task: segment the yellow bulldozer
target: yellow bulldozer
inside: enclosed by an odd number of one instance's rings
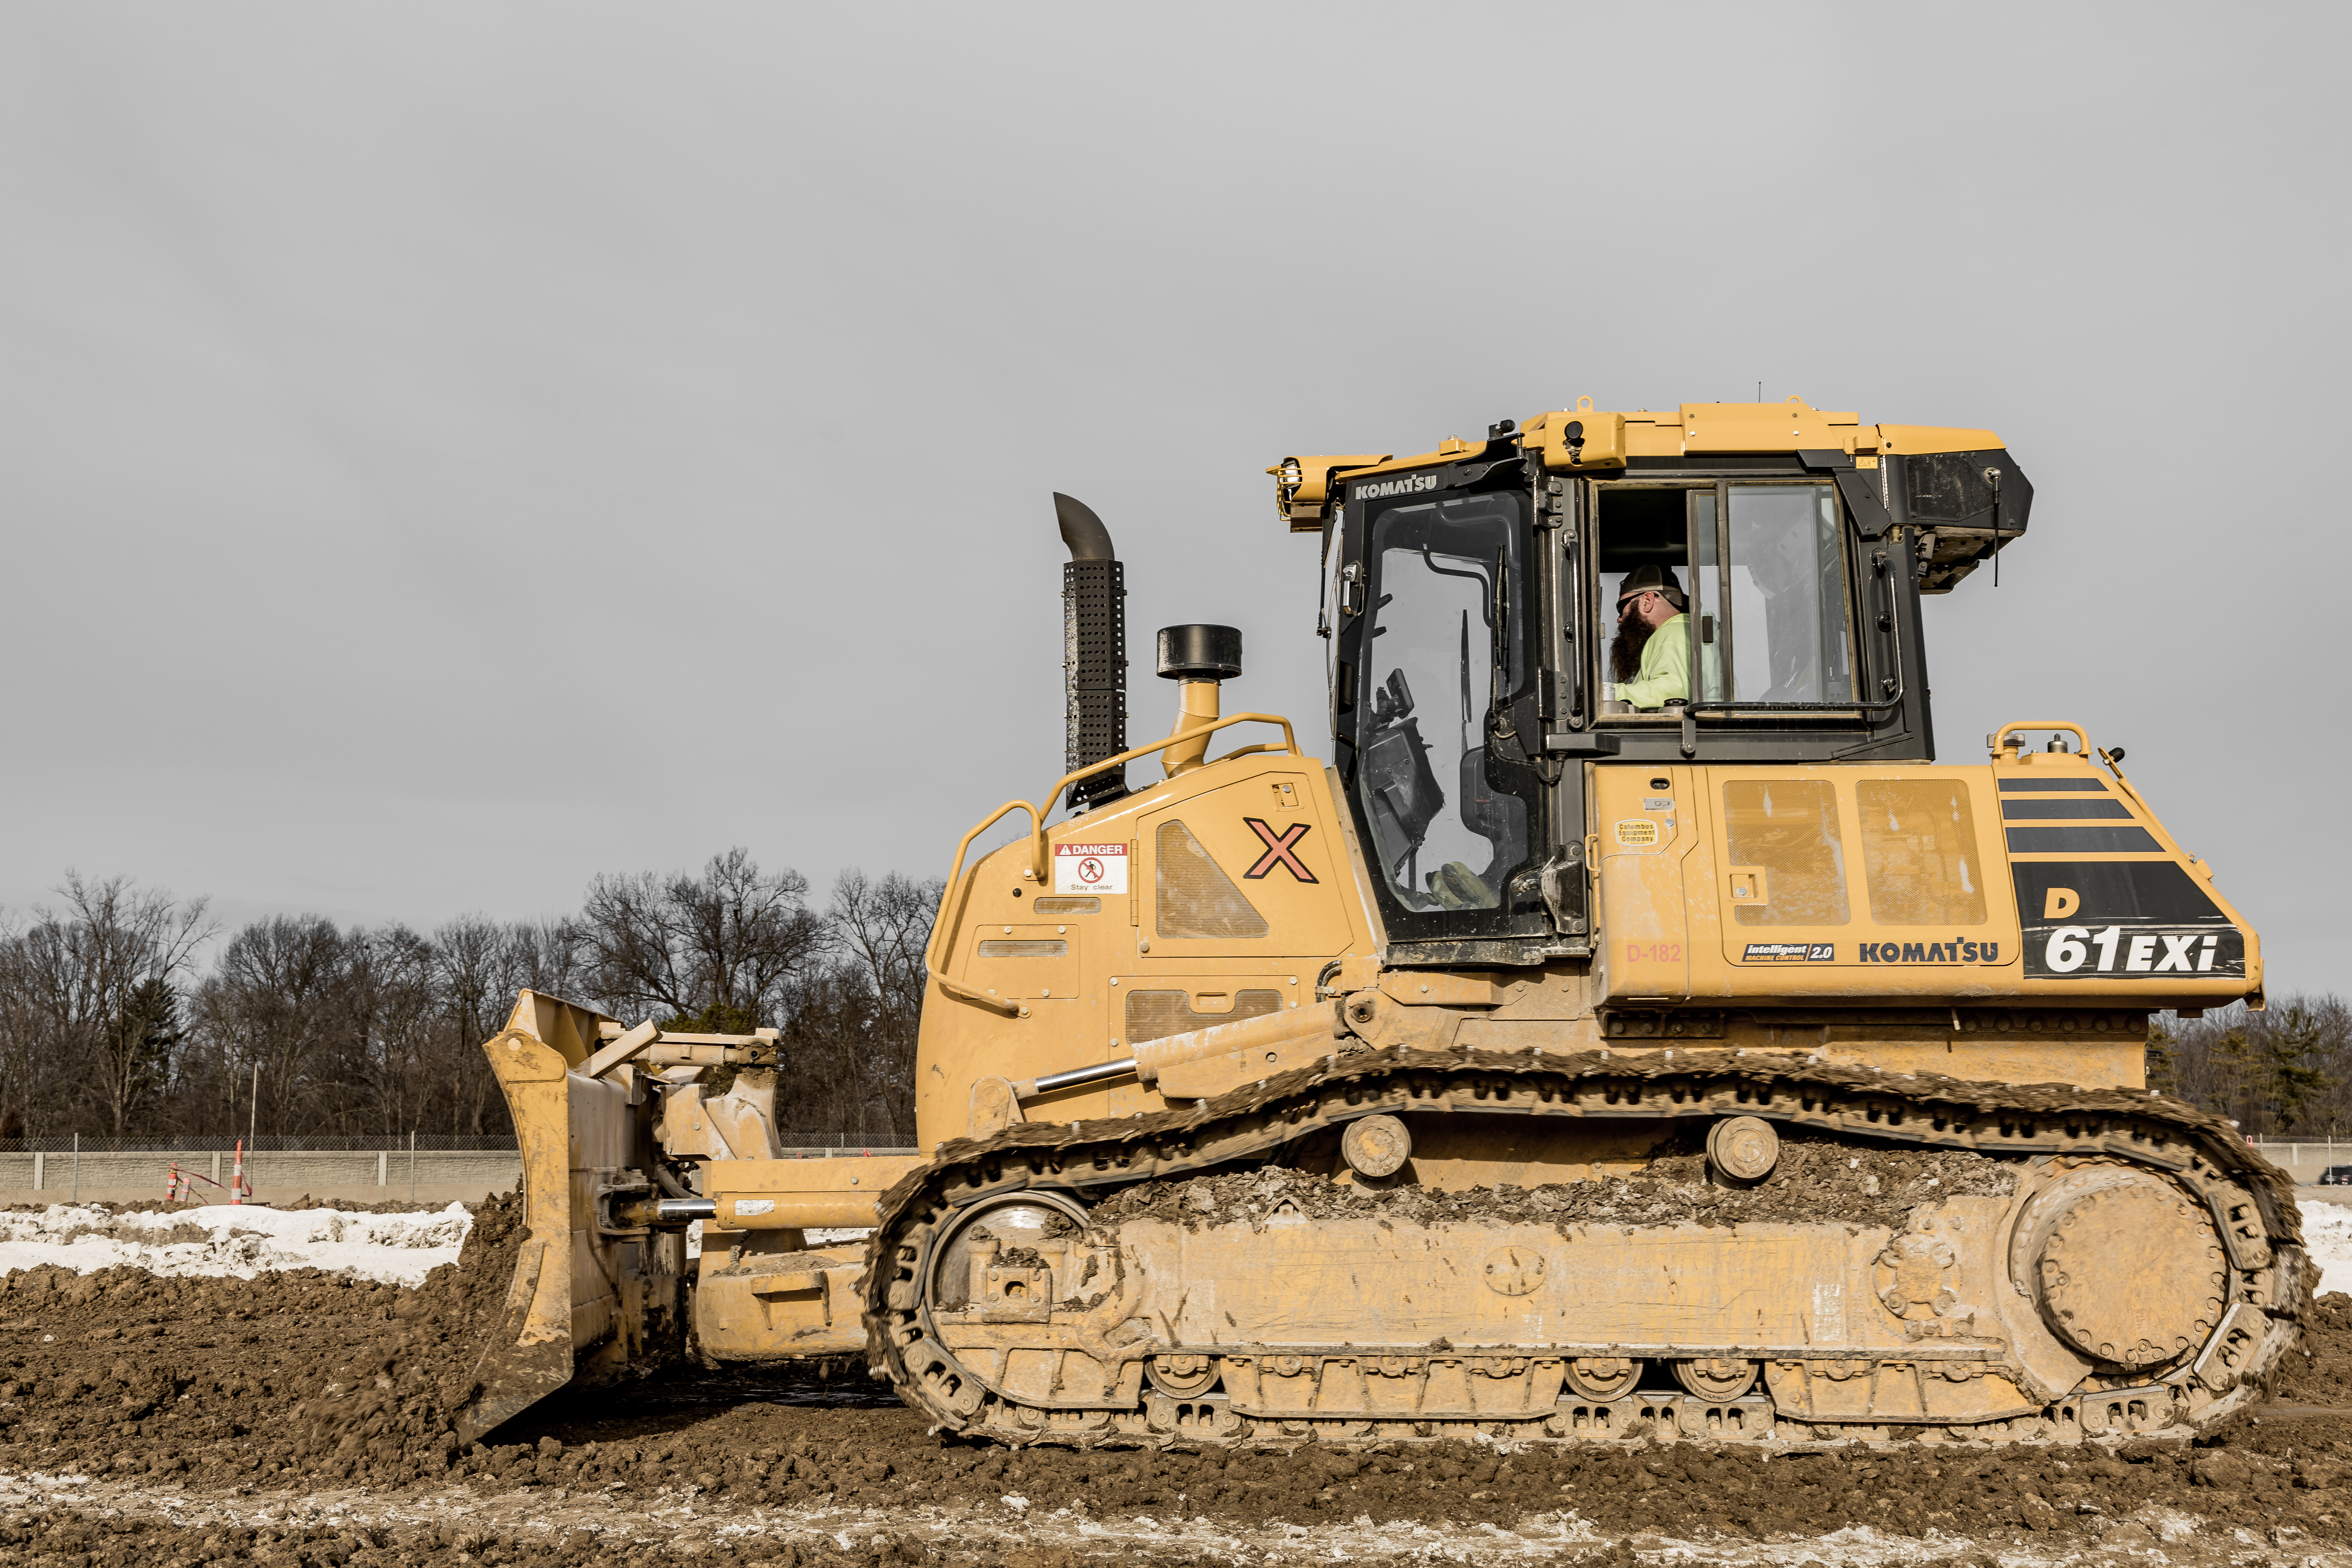
[[[1921,610],[2025,533],[2032,488],[1991,431],[1862,423],[1794,400],[1613,414],[1582,404],[1415,454],[1288,456],[1270,468],[1287,531],[1320,536],[1330,758],[1311,757],[1286,718],[1221,710],[1242,637],[1214,624],[1160,631],[1157,667],[1180,695],[1166,739],[1127,744],[1123,566],[1093,510],[1055,497],[1065,543],[1066,771],[1041,798],[1000,806],[959,846],[928,948],[913,1157],[781,1158],[776,1035],[672,1035],[528,992],[488,1050],[520,1129],[530,1229],[460,1429],[469,1442],[575,1377],[608,1378],[676,1356],[763,1363],[856,1354],[943,1430],[1015,1444],[1895,1439],[2056,1443],[2207,1426],[2261,1397],[2313,1288],[2290,1184],[2224,1121],[2143,1087],[2149,1014],[2263,1000],[2258,940],[2120,771],[2074,722],[2006,723],[1975,765],[1936,765]]]

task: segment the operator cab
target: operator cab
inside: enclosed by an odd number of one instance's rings
[[[1585,761],[1791,763],[1931,762],[1933,744],[1918,611],[1921,594],[1945,592],[2024,529],[2032,489],[1990,432],[1875,426],[1790,404],[1698,405],[1652,414],[1554,413],[1415,457],[1294,458],[1273,469],[1290,526],[1324,534],[1336,757],[1396,963],[1530,964],[1586,952]]]

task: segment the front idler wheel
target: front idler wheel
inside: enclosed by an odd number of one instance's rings
[[[934,1310],[983,1312],[985,1321],[1045,1321],[1057,1294],[1076,1287],[1076,1279],[1055,1279],[1056,1270],[1067,1271],[1072,1242],[1085,1231],[1085,1210],[1059,1194],[1031,1190],[976,1203],[958,1217],[934,1253],[928,1281],[928,1302]]]

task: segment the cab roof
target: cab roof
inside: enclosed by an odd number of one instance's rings
[[[1516,440],[1522,451],[1539,455],[1548,471],[1600,474],[1626,468],[1628,459],[1702,458],[1733,454],[1838,454],[1858,468],[1874,468],[1883,455],[1995,451],[2005,445],[1993,431],[1973,428],[1862,423],[1857,413],[1818,411],[1795,395],[1780,403],[1688,403],[1669,410],[1599,411],[1584,397],[1575,408],[1546,412],[1511,427],[1507,421],[1482,441],[1450,437],[1429,452],[1401,457],[1386,454],[1287,456],[1267,471],[1277,479],[1278,509],[1295,531],[1318,531],[1340,482],[1377,472],[1408,469],[1457,461],[1503,440]]]

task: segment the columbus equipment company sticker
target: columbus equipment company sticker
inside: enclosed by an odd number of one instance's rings
[[[1128,888],[1128,845],[1123,842],[1108,843],[1064,843],[1054,846],[1054,891],[1057,894],[1125,893]]]

